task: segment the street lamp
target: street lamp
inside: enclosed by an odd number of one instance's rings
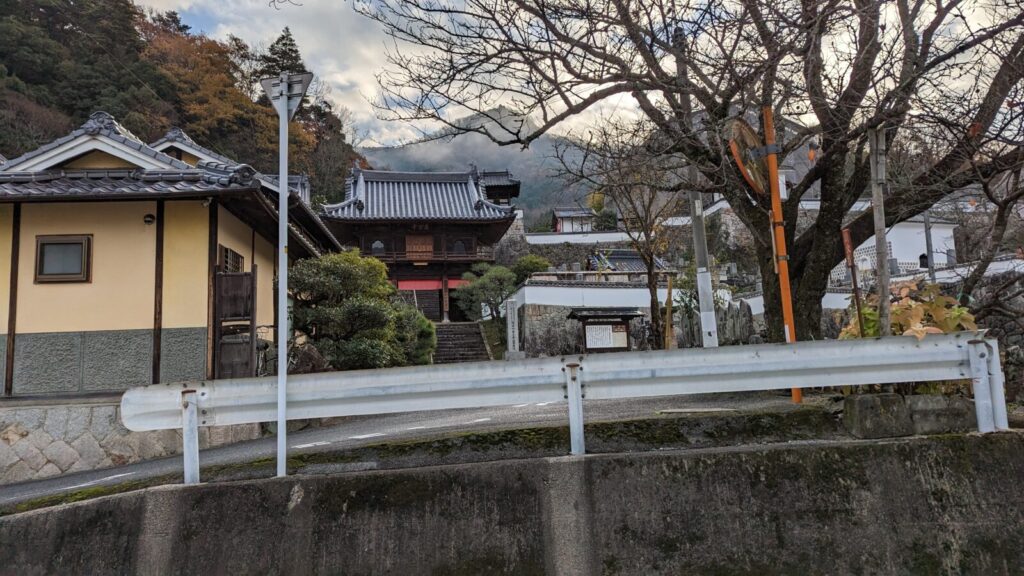
[[[297,111],[313,77],[312,73],[294,74],[282,71],[279,76],[261,80],[261,84],[279,116],[279,171],[278,188],[279,198],[278,231],[278,291],[277,360],[277,476],[286,476],[287,447],[286,440],[287,433],[286,402],[287,368],[288,363],[287,350],[290,319],[288,304],[288,201],[290,193],[288,179],[288,123]]]

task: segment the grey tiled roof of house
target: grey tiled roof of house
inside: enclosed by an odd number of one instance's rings
[[[192,169],[189,165],[153,149],[139,140],[136,136],[114,120],[112,116],[105,112],[99,111],[91,114],[88,120],[79,128],[68,134],[3,164],[0,170],[11,171],[26,162],[84,135],[94,135],[103,136],[163,163],[168,164],[174,168],[185,170]]]
[[[184,148],[190,148],[214,159],[213,161],[207,161],[208,164],[218,164],[224,167],[240,166],[238,162],[232,159],[198,144],[182,129],[178,127],[172,127],[164,136],[150,144],[151,148],[156,148],[166,143],[172,143],[182,144]],[[289,175],[289,186],[290,190],[299,194],[305,201],[309,202],[311,193],[309,180],[306,175]],[[278,176],[258,173],[257,178],[261,181],[268,184],[274,188],[278,186]]]
[[[288,176],[289,187],[290,191],[297,193],[308,202],[310,200],[311,188],[309,178],[305,174],[299,175],[292,174]],[[260,173],[257,178],[275,188],[278,188],[279,177],[276,175],[269,175]]]
[[[346,185],[346,200],[340,203],[323,207],[327,217],[338,220],[381,221],[433,220],[474,221],[503,221],[515,219],[515,214],[511,206],[499,206],[488,201],[478,188],[473,172],[440,172],[434,173],[355,170]]]
[[[597,216],[596,214],[591,208],[571,207],[557,207],[553,209],[555,218],[566,218],[575,217],[580,218]]]
[[[178,143],[194,149],[222,163],[229,164],[238,164],[233,160],[198,144],[193,140],[179,127],[172,127],[164,136],[149,145],[150,147],[155,149],[165,143]]]
[[[211,172],[229,173],[243,166],[248,170],[252,170],[248,166],[199,145],[194,142],[182,129],[175,127],[170,130],[160,139],[150,145],[155,147],[167,142],[182,144],[186,147],[199,151],[215,159],[211,161],[199,162],[197,166]],[[289,175],[289,191],[298,195],[302,202],[299,208],[304,214],[306,220],[328,239],[328,243],[339,249],[341,245],[319,217],[309,205],[311,198],[311,191],[309,179],[306,175]],[[277,190],[279,180],[277,176],[258,173],[253,170],[253,178],[263,185],[264,191],[268,198],[276,194],[266,190],[267,185]],[[271,204],[276,216],[277,212],[276,202]],[[295,233],[299,234],[298,228],[290,224]]]
[[[224,192],[253,190],[257,188],[255,173],[250,167],[243,165],[232,171],[210,170],[201,167],[178,171],[166,170],[121,169],[117,170],[69,170],[0,172],[0,199],[32,199],[77,198],[91,199],[124,197],[214,194]]]
[[[646,267],[637,251],[629,249],[611,249],[598,252],[587,257],[590,270],[604,270],[641,273],[646,272]],[[670,268],[662,259],[655,257],[656,270],[667,270]]]

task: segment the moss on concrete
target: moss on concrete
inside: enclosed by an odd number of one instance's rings
[[[835,418],[821,407],[805,406],[781,410],[670,414],[631,420],[591,422],[585,426],[588,453],[606,453],[692,447],[708,447],[832,437],[838,432]],[[452,433],[431,439],[381,442],[353,449],[292,454],[286,464],[290,474],[341,472],[344,466],[367,462],[374,468],[385,469],[487,461],[511,458],[534,458],[566,455],[569,451],[570,442],[568,426],[551,426],[464,433]],[[0,513],[21,512],[169,483],[181,482],[181,476],[177,475],[85,489],[79,491],[32,500]],[[201,477],[204,483],[247,480],[271,477],[276,473],[276,458],[268,457],[242,463],[202,467]]]
[[[178,475],[169,475],[144,480],[130,481],[107,485],[94,486],[60,494],[46,496],[22,502],[12,506],[0,508],[0,516],[14,514],[44,508],[88,500],[100,497],[123,493],[175,482],[182,482],[182,477]]]

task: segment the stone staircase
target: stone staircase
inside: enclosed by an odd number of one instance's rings
[[[491,360],[479,323],[471,322],[436,323],[437,348],[434,357],[434,364],[442,364],[481,361]]]

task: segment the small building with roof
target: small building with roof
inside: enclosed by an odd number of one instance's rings
[[[343,244],[357,248],[365,255],[373,256],[387,263],[390,277],[403,296],[433,321],[457,320],[462,318],[462,310],[453,305],[450,291],[463,285],[462,275],[478,262],[494,262],[493,246],[515,221],[516,214],[509,202],[518,195],[519,182],[507,172],[404,172],[365,170],[356,168],[346,182],[345,199],[340,203],[324,206],[324,218],[332,232]]]
[[[149,146],[105,113],[96,111],[78,130],[0,165],[0,324],[7,331],[0,341],[5,367],[1,374],[4,396],[107,392],[150,383],[246,375],[254,372],[257,334],[271,339],[276,318],[274,291],[277,232],[277,184],[250,167],[206,150],[178,129]],[[340,245],[302,196],[301,187],[290,188],[290,258],[301,258],[338,250]]]
[[[557,233],[584,233],[593,231],[594,221],[597,215],[593,209],[580,207],[557,207],[553,209],[552,222],[552,228]]]

